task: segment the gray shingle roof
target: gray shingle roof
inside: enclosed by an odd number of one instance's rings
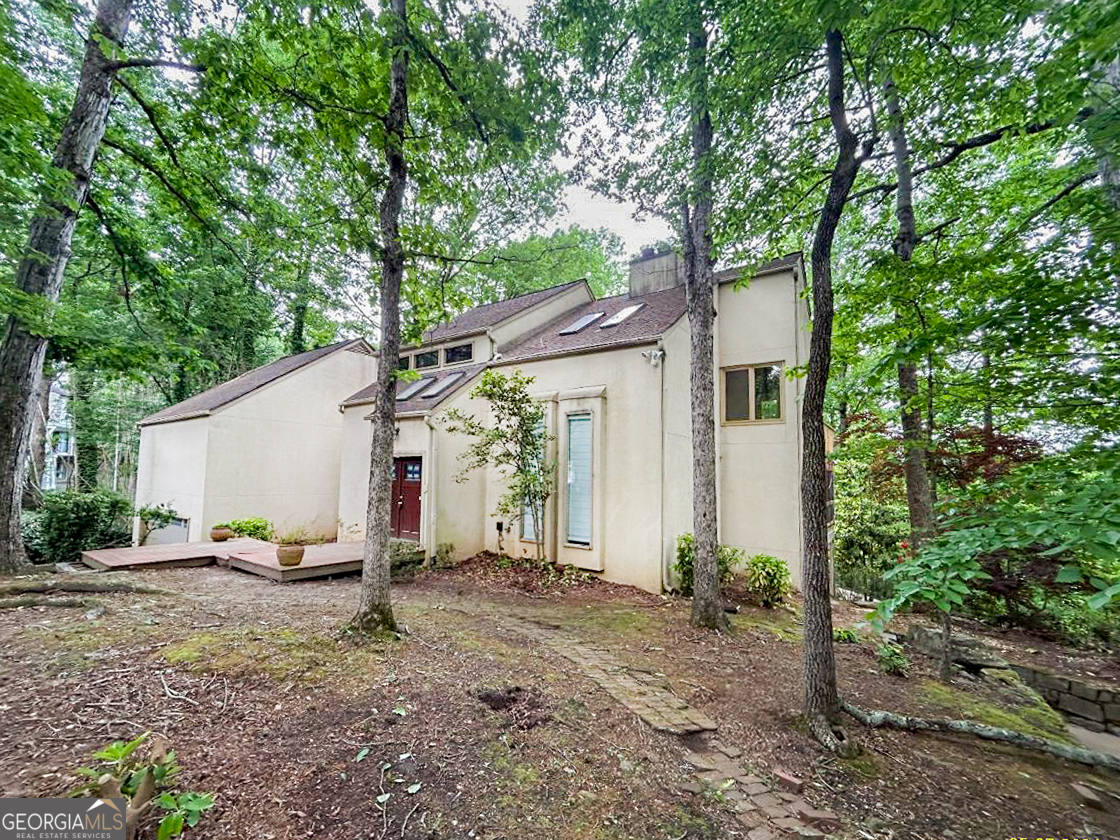
[[[767,262],[755,267],[753,277],[793,268],[801,264],[803,257],[802,252],[798,251]],[[716,272],[715,279],[717,283],[731,282],[739,279],[743,273],[743,266]]]
[[[259,367],[146,417],[139,422],[140,426],[169,422],[207,415],[276,380],[338,351],[356,349],[369,353],[373,352],[365,340],[359,338],[341,342],[283,358],[270,364]]]
[[[467,385],[486,367],[488,363],[479,363],[470,365],[459,366],[427,372],[418,380],[405,381],[398,380],[396,389],[398,393],[412,386],[418,381],[426,381],[425,386],[416,390],[413,396],[396,402],[396,414],[401,415],[417,413],[430,410]],[[376,383],[372,383],[349,397],[342,403],[344,407],[371,403],[376,391]],[[425,397],[421,395],[432,385],[456,374],[461,374],[454,384],[434,397]]]
[[[643,296],[621,295],[597,300],[575,308],[530,334],[524,340],[502,352],[501,363],[524,361],[532,358],[605,349],[655,341],[686,312],[685,290],[682,285],[670,289],[653,292]],[[616,326],[601,328],[599,325],[624,308],[637,303],[644,304],[640,310]],[[578,332],[566,335],[559,332],[582,316],[602,312],[603,316]]]
[[[503,351],[500,364],[558,355],[603,350],[637,344],[652,343],[686,313],[686,293],[683,284],[674,287],[640,296],[623,295],[597,300],[570,310],[532,333],[512,347]],[[767,262],[755,268],[754,277],[792,268],[800,263],[802,255],[798,252]],[[640,310],[617,326],[600,328],[601,324],[626,307],[638,303],[644,304]],[[583,316],[602,311],[603,316],[578,332],[561,336],[560,331]],[[715,279],[719,283],[732,282],[742,276],[742,269],[737,268],[718,272]]]
[[[580,280],[528,293],[493,303],[474,307],[460,314],[447,323],[436,326],[424,334],[424,344],[436,343],[477,334],[497,325],[507,319],[586,281]]]

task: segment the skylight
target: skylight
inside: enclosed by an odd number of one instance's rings
[[[407,400],[419,391],[432,383],[432,377],[421,379],[410,384],[396,395],[396,399],[399,401]]]
[[[559,335],[568,335],[578,333],[596,320],[604,315],[602,311],[582,316],[574,322],[559,331]]]
[[[620,324],[640,310],[646,304],[640,303],[625,307],[600,324],[600,328],[606,328],[615,326]]]
[[[452,385],[464,376],[464,372],[456,372],[441,379],[420,395],[423,398],[430,398],[435,397],[447,390]]]

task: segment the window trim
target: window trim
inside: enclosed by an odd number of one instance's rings
[[[473,342],[465,342],[465,343],[443,347],[442,354],[443,362],[445,366],[467,364],[473,362]],[[463,348],[464,347],[468,348],[469,356],[465,359],[454,361],[449,360],[447,353],[452,350]]]
[[[415,354],[413,361],[414,369],[419,370],[426,370],[440,367],[440,359],[441,357],[439,348],[434,350],[424,351]],[[429,355],[434,353],[435,360],[432,364],[422,365],[420,363],[421,356]]]
[[[722,426],[771,425],[786,423],[785,390],[784,361],[772,361],[759,363],[728,366],[721,368],[720,383],[720,421]],[[779,417],[758,419],[753,417],[755,410],[755,369],[775,366],[779,371],[778,379],[779,389],[778,397]],[[748,369],[748,409],[751,416],[747,419],[727,420],[727,373]]]

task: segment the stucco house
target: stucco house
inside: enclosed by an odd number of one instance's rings
[[[534,555],[538,539],[551,559],[655,592],[670,585],[677,536],[691,530],[691,460],[688,320],[682,266],[674,252],[646,255],[631,264],[628,293],[596,300],[586,281],[573,282],[472,309],[426,333],[422,344],[402,349],[400,365],[420,375],[397,384],[392,525],[394,536],[416,541],[425,553],[461,558],[485,550]],[[172,502],[185,520],[189,539],[199,539],[220,519],[256,515],[284,524],[312,525],[342,542],[363,540],[369,476],[374,358],[365,342],[354,341],[281,360],[143,420],[137,502]],[[800,254],[763,265],[746,283],[737,269],[717,274],[715,352],[719,524],[721,542],[784,559],[799,585],[802,548],[800,498],[801,448],[799,414],[802,380],[786,375],[807,362],[809,331]],[[463,477],[459,460],[470,440],[444,426],[449,408],[486,418],[487,405],[471,397],[472,386],[487,367],[534,376],[534,395],[544,403],[557,480],[543,523],[507,521],[495,514],[503,479],[492,467]]]
[[[149,535],[147,544],[206,540],[210,526],[227,519],[263,516],[280,528],[305,527],[310,533],[333,538],[338,528],[339,466],[343,425],[338,403],[373,378],[377,357],[364,339],[354,339],[287,357],[253,370],[140,420],[140,439],[136,499],[137,505],[168,504],[179,514],[176,522]]]
[[[673,252],[648,255],[631,264],[629,293],[597,300],[585,282],[566,284],[471,310],[427,333],[422,344],[402,350],[401,365],[420,373],[420,379],[398,385],[394,480],[394,535],[418,541],[426,552],[462,557],[487,549],[532,555],[539,538],[549,558],[602,574],[605,579],[659,592],[669,584],[677,536],[691,530],[691,475],[689,334],[682,266]],[[764,266],[745,284],[736,269],[718,274],[715,351],[719,523],[721,542],[785,559],[799,585],[802,547],[799,485],[801,456],[799,405],[802,382],[786,374],[807,362],[809,333],[801,255],[792,255]],[[546,404],[546,420],[557,465],[557,483],[541,529],[528,517],[513,525],[494,514],[503,485],[495,469],[459,480],[459,459],[470,440],[448,432],[443,424],[450,407],[484,418],[487,407],[470,396],[472,385],[487,366],[509,373],[516,368],[535,378],[535,395]],[[363,538],[368,483],[371,386],[345,398],[339,503],[340,541]]]

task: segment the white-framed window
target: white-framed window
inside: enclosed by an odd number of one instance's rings
[[[567,414],[567,446],[566,507],[565,540],[568,544],[591,547],[592,538],[593,480],[593,426],[591,413]]]
[[[439,350],[433,350],[416,354],[415,359],[415,369],[421,369],[439,366]]]
[[[775,363],[731,367],[722,369],[722,421],[725,425],[762,422],[782,422],[784,418],[782,412],[782,363]]]

